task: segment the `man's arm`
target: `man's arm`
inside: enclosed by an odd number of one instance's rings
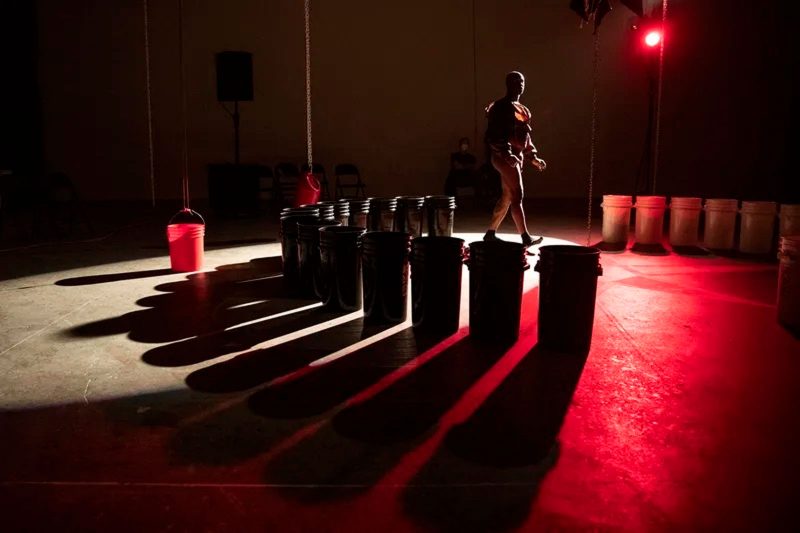
[[[530,134],[528,134],[526,138],[526,145],[524,151],[525,156],[530,159],[532,165],[541,171],[545,170],[546,166],[546,162],[539,157],[537,148],[535,146],[532,142]]]

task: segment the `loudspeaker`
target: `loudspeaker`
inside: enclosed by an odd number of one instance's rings
[[[217,92],[217,101],[253,101],[252,54],[248,52],[238,51],[225,51],[216,54]]]

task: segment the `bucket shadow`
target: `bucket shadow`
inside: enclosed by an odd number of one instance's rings
[[[249,400],[250,407],[254,412],[269,418],[303,418],[325,413],[393,371],[414,359],[420,352],[412,329],[408,327],[400,331],[316,368],[307,374],[288,381],[272,385],[253,394]],[[387,326],[372,325],[363,327],[362,335],[365,339],[373,336],[385,330]]]
[[[136,303],[143,309],[116,317],[96,321],[74,327],[66,331],[65,335],[77,337],[95,337],[126,333],[134,340],[145,342],[168,342],[199,334],[215,327],[225,327],[262,316],[264,311],[259,309],[267,299],[275,300],[287,297],[279,271],[274,271],[271,264],[260,266],[250,263],[224,265],[213,271],[193,273],[182,280],[158,285],[153,288],[161,293],[139,299]]]
[[[344,313],[329,311],[321,307],[296,311],[280,317],[232,329],[221,329],[229,326],[215,325],[216,331],[200,334],[191,338],[151,349],[143,354],[142,360],[150,365],[166,367],[186,366],[203,362],[228,354],[248,349],[258,344],[340,317]],[[259,306],[258,313],[265,313],[257,318],[294,310],[309,304],[301,301],[280,301],[271,305]]]
[[[74,327],[61,334],[74,337],[96,337],[126,333],[131,340],[146,343],[167,343],[144,353],[143,360],[149,364],[172,367],[193,364],[233,352],[245,350],[259,343],[294,331],[312,326],[341,315],[319,309],[318,302],[294,298],[287,289],[280,271],[280,258],[265,258],[243,263],[223,265],[213,271],[192,273],[182,280],[161,284],[153,288],[159,293],[139,299],[136,303],[141,309],[111,318],[96,321]]]
[[[500,346],[491,351],[464,338],[436,354],[436,338],[418,338],[417,349],[427,360],[383,389],[367,392],[364,397],[353,401],[333,417],[332,421],[313,436],[278,457],[269,465],[266,475],[269,482],[293,486],[286,493],[287,497],[309,502],[349,498],[367,490],[379,481],[411,450],[433,430],[440,419],[485,372],[506,352]]]
[[[467,337],[438,354],[431,360],[374,396],[342,410],[332,420],[333,427],[341,436],[351,439],[376,444],[389,444],[416,438],[434,426],[439,418],[494,364],[505,351],[503,347],[476,343]]]
[[[386,344],[404,347],[407,354],[409,341],[407,335],[408,329],[399,334],[369,346],[362,362],[373,366],[372,370],[361,374],[349,372],[359,361],[343,364],[349,357],[358,357],[358,351],[336,360],[309,374],[282,384],[270,386],[209,416],[180,428],[170,445],[171,452],[179,462],[219,465],[236,464],[265,452],[300,431],[307,431],[317,423],[330,416],[329,411],[354,394],[403,364],[409,357],[391,353]],[[379,333],[391,326],[363,326],[363,319],[357,319],[341,326],[351,338],[340,338],[340,342],[352,342],[355,338],[366,339]],[[236,370],[221,370],[217,367],[218,372],[234,372],[232,381],[219,386],[230,388],[246,385],[240,379],[256,381],[241,377]],[[213,375],[197,373],[192,380],[210,388]],[[331,382],[314,375],[334,365],[342,371],[326,375]],[[330,339],[319,339],[319,346],[326,346]],[[267,368],[262,368],[261,380],[267,377]],[[316,335],[297,340],[308,343]],[[341,331],[329,335],[344,335]],[[304,469],[302,462],[295,467]],[[308,390],[317,393],[309,396]]]
[[[312,362],[346,347],[364,338],[364,321],[362,317],[337,326],[307,335],[299,339],[268,348],[246,352],[226,361],[214,364],[190,373],[185,380],[190,388],[204,392],[219,393],[242,391],[264,383],[301,368]]]
[[[62,286],[81,286],[115,282],[122,281],[174,274],[171,269],[154,269],[135,272],[122,272],[118,273],[75,277],[62,279],[55,282],[55,285]]]
[[[586,360],[587,353],[569,354],[550,352],[537,344],[512,372],[469,419],[452,428],[432,458],[419,472],[404,491],[403,504],[408,515],[422,523],[447,531],[502,531],[518,527],[527,518],[541,482],[557,460],[559,449],[557,437],[566,414]]]
[[[269,420],[255,414],[248,408],[246,401],[238,401],[211,414],[180,425],[166,445],[172,464],[179,466],[236,466],[270,451],[274,447],[308,425],[313,424],[315,420]]]
[[[677,254],[682,256],[693,257],[709,257],[713,254],[707,250],[699,246],[687,245],[677,245],[672,247],[673,252]]]

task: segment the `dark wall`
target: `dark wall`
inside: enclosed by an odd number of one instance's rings
[[[3,0],[0,4],[0,169],[9,170],[24,174],[34,174],[40,172],[41,160],[41,127],[37,73],[37,28],[36,3],[24,0]]]
[[[503,77],[509,69],[523,70],[529,81],[524,100],[534,112],[535,141],[551,166],[545,174],[525,171],[526,194],[541,197],[578,197],[586,193],[590,133],[592,29],[580,27],[566,0],[408,0],[404,2],[376,2],[372,0],[318,0],[313,3],[313,75],[315,158],[329,166],[350,159],[362,166],[371,194],[432,193],[441,189],[449,155],[462,135],[479,142],[484,127],[483,106],[503,94]],[[737,0],[671,1],[664,84],[657,193],[752,199],[796,200],[796,185],[789,172],[789,113],[793,100],[794,57],[788,53],[791,17],[779,10],[780,3]],[[142,1],[39,0],[39,60],[47,168],[69,172],[88,198],[146,198],[150,195],[145,104]],[[253,51],[256,100],[242,104],[242,158],[244,162],[302,161],[305,150],[302,2],[291,0],[256,1],[184,0],[184,19],[192,186],[195,196],[205,195],[205,164],[232,159],[231,121],[215,100],[214,53],[225,49]],[[637,35],[629,29],[633,14],[619,4],[601,26],[596,194],[633,193],[647,125],[647,72]],[[178,196],[180,142],[176,2],[150,2],[157,197],[170,198]]]
[[[790,118],[796,106],[796,84],[797,54],[792,52],[796,6],[787,8],[785,2],[736,0],[730,1],[713,0],[701,2],[676,2],[670,13],[670,39],[665,73],[662,172],[665,193],[689,194],[696,190],[705,195],[753,199],[799,201],[796,174],[790,166],[792,131]]]

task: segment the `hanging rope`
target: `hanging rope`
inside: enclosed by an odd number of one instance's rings
[[[479,144],[479,114],[476,112],[480,109],[478,102],[478,43],[476,11],[476,0],[472,0],[472,32],[473,40],[472,44],[473,58],[473,109],[474,137],[473,141],[476,148]]]
[[[313,172],[312,145],[312,129],[311,106],[311,43],[310,10],[310,0],[305,0],[304,5],[305,29],[305,78],[306,100],[306,121],[307,159],[309,172]]]
[[[663,0],[662,7],[661,36],[660,44],[659,63],[656,109],[655,112],[656,116],[653,160],[653,170],[652,193],[655,194],[656,190],[656,185],[658,166],[659,147],[660,137],[660,113],[662,97],[663,83],[664,57],[666,31],[665,33],[668,4],[668,0]]]
[[[149,169],[151,200],[152,207],[154,208],[156,200],[155,195],[154,150],[153,133],[152,101],[151,96],[151,77],[150,56],[149,31],[148,0],[143,0],[144,24],[145,70],[146,68],[146,105],[148,133]]]
[[[590,158],[588,188],[587,230],[587,246],[590,246],[591,241],[592,223],[593,191],[593,186],[595,167],[595,160],[597,136],[596,132],[597,128],[598,75],[599,55],[599,30],[596,28],[593,34],[592,84],[591,134],[590,139]]]
[[[181,97],[181,120],[183,132],[182,174],[182,185],[183,207],[185,210],[189,210],[189,174],[188,139],[187,114],[184,65],[183,50],[183,0],[178,0],[178,11],[179,25],[178,29],[179,49],[179,82]]]

